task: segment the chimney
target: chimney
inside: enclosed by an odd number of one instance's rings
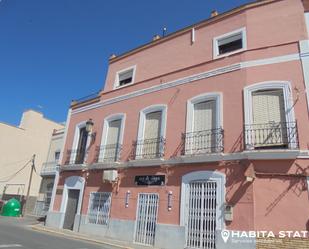
[[[113,59],[117,57],[115,54],[112,54],[109,58],[109,59]]]
[[[218,15],[218,11],[217,10],[213,10],[211,13],[211,18],[212,18]]]
[[[160,35],[156,34],[158,35],[154,35],[152,41],[155,41],[161,38]]]

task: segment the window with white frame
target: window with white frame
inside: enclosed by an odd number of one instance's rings
[[[166,106],[154,106],[145,109],[141,112],[140,117],[139,131],[137,144],[136,151],[136,158],[158,158],[162,157],[164,152],[165,136],[165,128],[166,110]]]
[[[122,119],[114,119],[116,120],[107,121],[107,133],[106,138],[105,145],[101,146],[101,151],[99,161],[118,161],[121,148],[120,140],[122,124]]]
[[[197,154],[219,152],[223,150],[223,131],[221,127],[220,100],[220,94],[207,94],[198,96],[188,101],[187,126],[187,131],[184,135],[184,154]]]
[[[249,86],[244,89],[245,117],[245,136],[246,148],[247,150],[258,149],[265,149],[296,148],[298,147],[297,130],[297,125],[294,116],[291,100],[289,84],[284,82],[266,82]]]
[[[134,66],[129,68],[128,68],[121,71],[117,72],[116,79],[115,88],[120,87],[122,87],[126,85],[132,84],[134,82],[135,72],[136,67]]]
[[[87,133],[86,127],[81,127],[79,130],[79,137],[76,150],[72,152],[75,153],[75,162],[76,164],[80,164],[84,163],[86,155],[87,149],[88,131]]]
[[[88,212],[87,216],[88,220],[89,223],[103,225],[107,225],[109,220],[110,213],[111,199],[111,193],[109,192],[92,192],[90,195]]]
[[[237,30],[231,32],[214,38],[213,42],[214,56],[216,58],[224,55],[228,55],[246,49],[247,45],[246,42],[246,30],[247,29],[244,28]]]

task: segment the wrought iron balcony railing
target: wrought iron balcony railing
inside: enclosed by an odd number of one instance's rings
[[[223,152],[224,145],[223,144],[224,132],[222,128],[218,128],[216,129],[206,130],[187,133],[183,133],[182,135],[183,145],[182,155],[206,154]]]
[[[57,161],[53,161],[51,162],[47,162],[43,163],[40,174],[43,175],[52,175],[56,173],[56,171]]]
[[[272,123],[259,124],[245,125],[244,129],[245,131],[245,150],[264,149],[295,149],[299,148],[298,140],[297,123],[295,122],[270,122]]]
[[[97,146],[96,151],[97,149],[97,158],[96,162],[100,163],[100,162],[104,163],[105,162],[116,162],[120,160],[120,156],[122,148],[122,145],[118,143],[116,144],[110,144],[101,146]]]
[[[138,140],[133,143],[133,159],[150,159],[161,158],[164,156],[165,144],[165,138],[161,137],[156,138],[139,140]]]
[[[88,153],[87,149],[86,151],[74,150],[67,150],[65,162],[66,165],[71,164],[84,164]]]

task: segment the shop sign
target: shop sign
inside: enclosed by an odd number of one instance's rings
[[[160,186],[165,184],[165,175],[144,175],[140,176],[135,176],[135,184],[139,186],[146,186],[144,185],[151,186]]]

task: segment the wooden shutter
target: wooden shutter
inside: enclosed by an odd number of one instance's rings
[[[202,102],[194,105],[194,117],[193,130],[194,132],[199,131],[215,129],[216,127],[216,102],[215,100],[211,100],[209,101]]]
[[[118,120],[110,121],[109,124],[107,138],[106,144],[108,145],[115,144],[119,143],[120,132],[121,124],[121,119]]]
[[[253,108],[253,123],[256,124],[264,124],[272,122],[278,123],[287,121],[285,119],[285,117],[283,92],[280,88],[280,90],[260,91],[255,92],[252,94]]]
[[[146,139],[159,138],[161,135],[161,126],[162,112],[160,111],[155,111],[157,112],[153,112],[146,114],[145,128],[144,133],[144,139]]]
[[[256,147],[275,146],[279,146],[287,143],[287,136],[285,112],[283,90],[281,89],[276,89],[274,90],[267,90],[254,92],[252,95],[253,121],[252,128],[253,139]]]

